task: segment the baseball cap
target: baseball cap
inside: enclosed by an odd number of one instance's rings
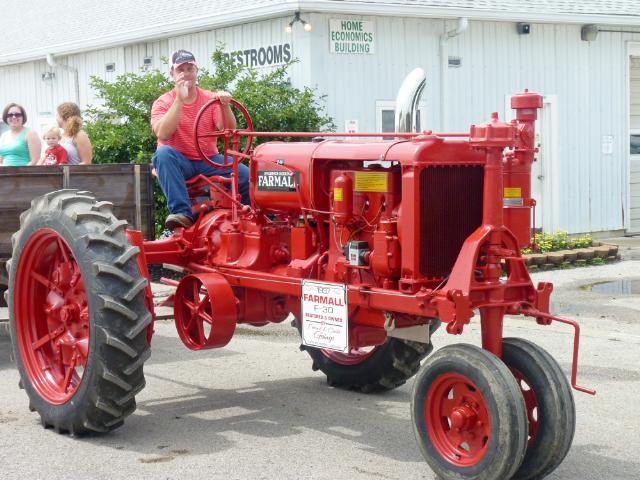
[[[194,55],[190,52],[186,50],[181,49],[173,53],[171,60],[172,67],[176,67],[182,64],[187,63],[191,63],[197,67],[197,64]]]

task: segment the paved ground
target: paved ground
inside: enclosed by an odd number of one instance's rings
[[[321,373],[311,371],[308,357],[297,349],[299,342],[295,330],[284,324],[260,329],[241,328],[227,348],[194,353],[183,348],[170,321],[160,321],[153,343],[153,355],[145,367],[147,387],[138,397],[138,409],[121,428],[105,436],[75,439],[40,428],[37,414],[28,412],[26,394],[17,388],[18,376],[9,356],[10,340],[0,335],[0,476],[4,479],[65,478],[136,479],[140,478],[323,479],[434,479],[413,438],[409,409],[411,383],[387,394],[365,395],[328,388]],[[623,262],[605,266],[533,274],[534,281],[554,281],[554,311],[579,320],[583,329],[579,383],[599,390],[596,398],[576,392],[577,428],[573,447],[565,461],[549,479],[640,479],[640,417],[637,413],[637,393],[640,388],[640,295],[592,292],[580,286],[611,280],[624,280],[622,291],[635,279],[640,280],[640,250],[632,240]],[[529,338],[549,349],[567,372],[570,368],[571,332],[561,324],[543,328],[525,320],[508,320],[505,334]],[[458,340],[478,344],[479,329],[473,324],[460,339],[438,332],[433,340],[437,348]]]

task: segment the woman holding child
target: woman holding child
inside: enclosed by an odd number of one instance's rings
[[[10,103],[4,109],[2,115],[2,119],[10,128],[0,136],[0,165],[5,166],[15,166],[36,165],[40,158],[41,143],[37,133],[28,129],[24,126],[27,120],[27,115],[25,109],[21,106],[15,103]]]
[[[60,143],[67,152],[68,164],[72,165],[81,164],[91,164],[93,155],[92,145],[87,134],[82,128],[82,119],[79,107],[74,102],[64,102],[57,107],[57,123],[63,130],[62,137]]]

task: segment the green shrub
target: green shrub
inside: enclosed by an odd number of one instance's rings
[[[112,83],[93,76],[91,83],[101,104],[87,108],[88,119],[86,130],[94,145],[94,163],[149,163],[156,147],[156,140],[151,130],[149,121],[151,105],[156,98],[174,86],[167,74],[157,70],[141,69],[140,73],[127,73],[119,76]],[[221,45],[212,54],[214,73],[204,69],[200,69],[199,82],[203,88],[214,90],[227,90],[247,108],[254,125],[254,131],[331,131],[336,129],[332,119],[324,114],[322,104],[325,96],[318,96],[316,91],[307,87],[300,89],[293,87],[289,81],[287,72],[291,63],[275,69],[263,75],[254,70],[224,58]],[[167,213],[166,201],[157,182],[154,182],[154,215],[157,236],[161,233]],[[257,145],[270,139],[257,137],[254,141]],[[244,126],[238,117],[240,128]]]
[[[537,252],[544,253],[567,249],[584,248],[592,245],[592,238],[590,234],[586,234],[582,236],[570,238],[567,232],[563,231],[559,231],[554,234],[544,233],[536,233],[531,239],[531,243],[537,247]],[[522,255],[532,253],[534,249],[526,248],[521,250]]]

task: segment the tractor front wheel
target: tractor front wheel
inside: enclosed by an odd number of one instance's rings
[[[525,403],[515,379],[505,364],[493,354],[472,345],[458,344],[445,347],[434,354],[424,363],[414,383],[411,409],[415,435],[423,455],[434,472],[442,479],[463,479],[496,480],[509,479],[517,470],[525,454],[528,435]]]
[[[146,308],[144,291],[148,281],[141,276],[136,261],[138,248],[130,246],[125,233],[127,222],[116,220],[109,202],[99,202],[89,193],[63,189],[33,200],[31,209],[20,215],[20,229],[13,237],[13,257],[8,263],[10,328],[14,353],[23,387],[28,395],[31,409],[39,413],[44,427],[74,434],[109,431],[121,425],[125,417],[135,410],[135,396],[144,386],[143,364],[150,354],[147,338],[147,328],[153,318]]]
[[[575,406],[570,386],[562,370],[550,354],[537,345],[521,338],[504,338],[503,343],[503,361],[510,368],[518,383],[526,404],[529,427],[529,435],[527,451],[520,467],[512,478],[519,480],[528,480],[542,478],[554,470],[566,456],[571,446],[575,429]]]

